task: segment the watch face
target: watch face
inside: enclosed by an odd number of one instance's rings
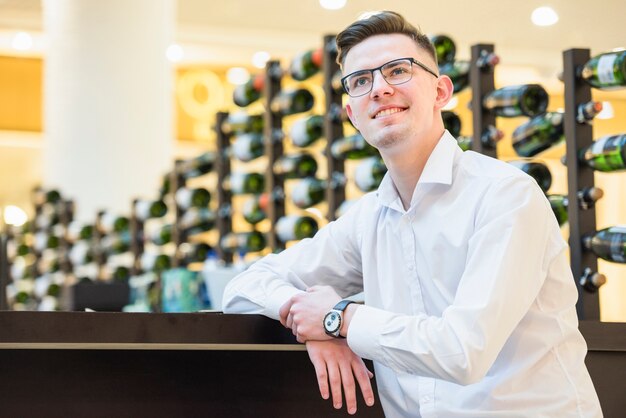
[[[341,316],[338,312],[332,311],[327,313],[324,321],[324,326],[326,331],[332,333],[336,332],[339,330],[341,323]]]

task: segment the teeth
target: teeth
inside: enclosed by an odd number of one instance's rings
[[[399,112],[403,110],[399,108],[389,108],[391,109],[386,109],[376,114],[374,118],[378,118],[378,117],[390,115]]]

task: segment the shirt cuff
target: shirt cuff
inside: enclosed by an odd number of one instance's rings
[[[268,297],[266,304],[266,316],[279,321],[279,310],[289,299],[295,295],[300,293],[304,293],[304,291],[298,289],[288,284],[286,284],[278,288],[272,290]]]
[[[385,326],[390,322],[394,314],[371,306],[361,305],[355,312],[351,319],[347,335],[347,343],[354,353],[363,358],[369,359],[382,358],[382,348],[379,340],[384,331]]]

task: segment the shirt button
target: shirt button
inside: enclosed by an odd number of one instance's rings
[[[410,271],[413,271],[414,269],[413,265],[409,265],[408,268]]]
[[[431,397],[427,395],[422,397],[422,402],[425,402],[426,403],[431,401]]]

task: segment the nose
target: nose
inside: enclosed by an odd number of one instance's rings
[[[384,95],[388,95],[393,93],[393,89],[391,85],[385,80],[380,70],[373,71],[372,89],[370,93],[372,98],[378,97]]]

